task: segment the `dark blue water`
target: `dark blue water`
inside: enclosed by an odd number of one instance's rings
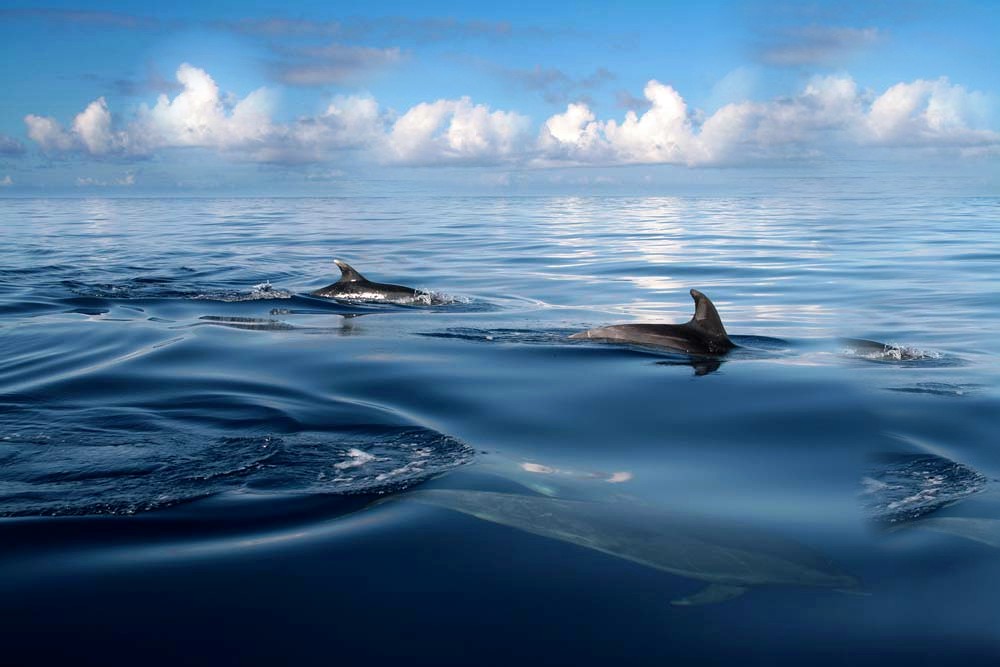
[[[691,198],[80,199],[0,201],[0,608],[4,663],[27,664],[58,660],[84,664],[352,664],[402,661],[423,664],[995,664],[1000,658],[1000,390],[1000,201],[994,198],[797,197]],[[573,332],[616,322],[686,322],[693,310],[689,288],[708,293],[740,348],[720,359],[566,339]],[[308,295],[335,280],[334,256],[348,261],[370,278],[433,291],[432,305],[341,303]]]

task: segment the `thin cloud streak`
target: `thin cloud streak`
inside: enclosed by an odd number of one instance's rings
[[[860,28],[825,26],[805,26],[786,30],[772,37],[769,42],[757,48],[757,57],[760,62],[777,67],[793,67],[836,64],[846,58],[877,44],[885,36],[876,28]]]
[[[286,84],[298,86],[317,86],[355,82],[364,76],[403,61],[407,56],[397,47],[383,49],[335,43],[320,47],[312,47],[277,50],[286,58],[271,65],[271,70],[275,79]]]
[[[576,78],[557,68],[545,67],[538,65],[529,69],[504,68],[493,65],[485,66],[502,79],[530,92],[539,93],[546,102],[553,104],[564,104],[571,99],[576,100],[586,99],[589,92],[615,80],[618,76],[601,66],[585,77]]]

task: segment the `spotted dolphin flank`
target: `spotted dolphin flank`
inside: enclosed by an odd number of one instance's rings
[[[689,322],[682,324],[623,324],[597,328],[571,335],[570,339],[591,339],[616,343],[658,347],[698,355],[722,355],[737,346],[730,340],[716,308],[709,298],[699,290],[691,289],[690,294],[695,302],[695,313]]]
[[[312,292],[312,296],[357,301],[366,301],[406,303],[426,297],[426,293],[416,289],[400,285],[374,282],[367,279],[347,263],[335,258],[334,262],[341,272],[341,277],[337,282]]]
[[[684,606],[717,603],[740,596],[752,587],[777,585],[827,588],[849,593],[858,592],[859,580],[841,570],[823,556],[799,544],[743,525],[667,512],[631,503],[600,503],[492,492],[444,489],[426,489],[403,494],[404,499],[447,509],[544,537],[573,544],[683,577],[705,582],[706,586],[692,595],[673,600],[671,604]]]

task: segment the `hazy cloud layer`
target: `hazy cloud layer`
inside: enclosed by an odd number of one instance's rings
[[[458,39],[481,38],[507,38],[515,35],[526,36],[542,36],[550,33],[546,30],[529,27],[514,28],[508,21],[461,20],[449,17],[435,17],[415,18],[396,16],[369,18],[354,17],[341,20],[313,20],[282,17],[251,18],[235,20],[217,20],[204,22],[172,20],[164,21],[154,16],[112,11],[97,11],[86,9],[0,9],[0,19],[42,20],[54,23],[110,28],[143,29],[181,28],[199,26],[242,34],[272,38],[317,37],[332,37],[344,40],[363,40],[377,38],[429,43]]]
[[[282,59],[272,66],[275,78],[285,84],[300,86],[310,86],[356,82],[361,77],[383,68],[400,62],[404,56],[398,47],[382,49],[333,43],[323,46],[318,46],[278,49]]]
[[[9,19],[32,19],[60,23],[101,27],[133,29],[144,28],[156,28],[162,25],[159,19],[122,12],[104,11],[60,9],[37,9],[20,8],[16,9],[0,9],[0,18]]]
[[[614,74],[601,66],[585,77],[576,78],[557,68],[548,68],[538,65],[529,69],[492,68],[501,78],[526,90],[541,94],[545,101],[555,104],[562,104],[571,99],[575,100],[586,99],[591,91],[617,78]]]
[[[19,140],[1,133],[0,134],[0,156],[11,157],[20,156],[26,152],[25,146]]]
[[[986,128],[987,98],[944,79],[901,82],[880,93],[860,89],[850,76],[815,77],[798,95],[764,102],[743,101],[726,104],[710,115],[691,109],[677,90],[652,79],[643,90],[647,111],[628,110],[622,119],[599,119],[587,103],[573,102],[534,131],[528,118],[514,111],[492,109],[466,97],[422,102],[402,112],[382,108],[373,97],[339,96],[321,113],[284,123],[274,121],[275,98],[263,87],[240,99],[222,93],[208,72],[184,63],[176,72],[181,91],[176,96],[161,95],[153,106],[142,105],[126,123],[116,123],[103,96],[93,101],[64,128],[55,118],[30,114],[25,119],[29,137],[47,154],[75,153],[109,159],[134,159],[168,149],[193,148],[213,150],[236,159],[277,163],[329,162],[349,152],[352,159],[387,164],[423,166],[453,164],[480,165],[515,164],[539,166],[657,164],[726,165],[815,156],[859,147],[934,148],[967,154],[998,151],[1000,134]]]
[[[860,28],[825,26],[804,26],[785,30],[772,36],[768,42],[759,46],[757,50],[758,60],[769,65],[787,67],[826,65],[835,64],[846,58],[876,44],[882,36],[877,28]]]

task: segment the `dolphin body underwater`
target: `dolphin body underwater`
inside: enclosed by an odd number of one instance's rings
[[[379,283],[368,280],[352,267],[339,259],[335,259],[334,263],[341,271],[341,277],[337,282],[312,292],[313,296],[328,298],[362,301],[410,302],[428,296],[425,292],[409,287],[393,284]]]
[[[857,592],[859,580],[840,571],[824,557],[794,542],[743,526],[667,512],[629,503],[603,503],[504,493],[448,489],[426,489],[403,494],[404,499],[456,511],[490,522],[590,549],[683,577],[707,582],[707,586],[693,595],[673,600],[671,604],[684,606],[718,603],[740,596],[753,586],[776,585],[831,588],[843,592]]]
[[[571,335],[570,339],[590,339],[618,343],[664,348],[689,354],[700,355],[723,355],[738,346],[730,340],[715,306],[707,296],[698,290],[691,289],[690,293],[695,302],[695,313],[689,322],[682,324],[625,324],[596,328]]]

